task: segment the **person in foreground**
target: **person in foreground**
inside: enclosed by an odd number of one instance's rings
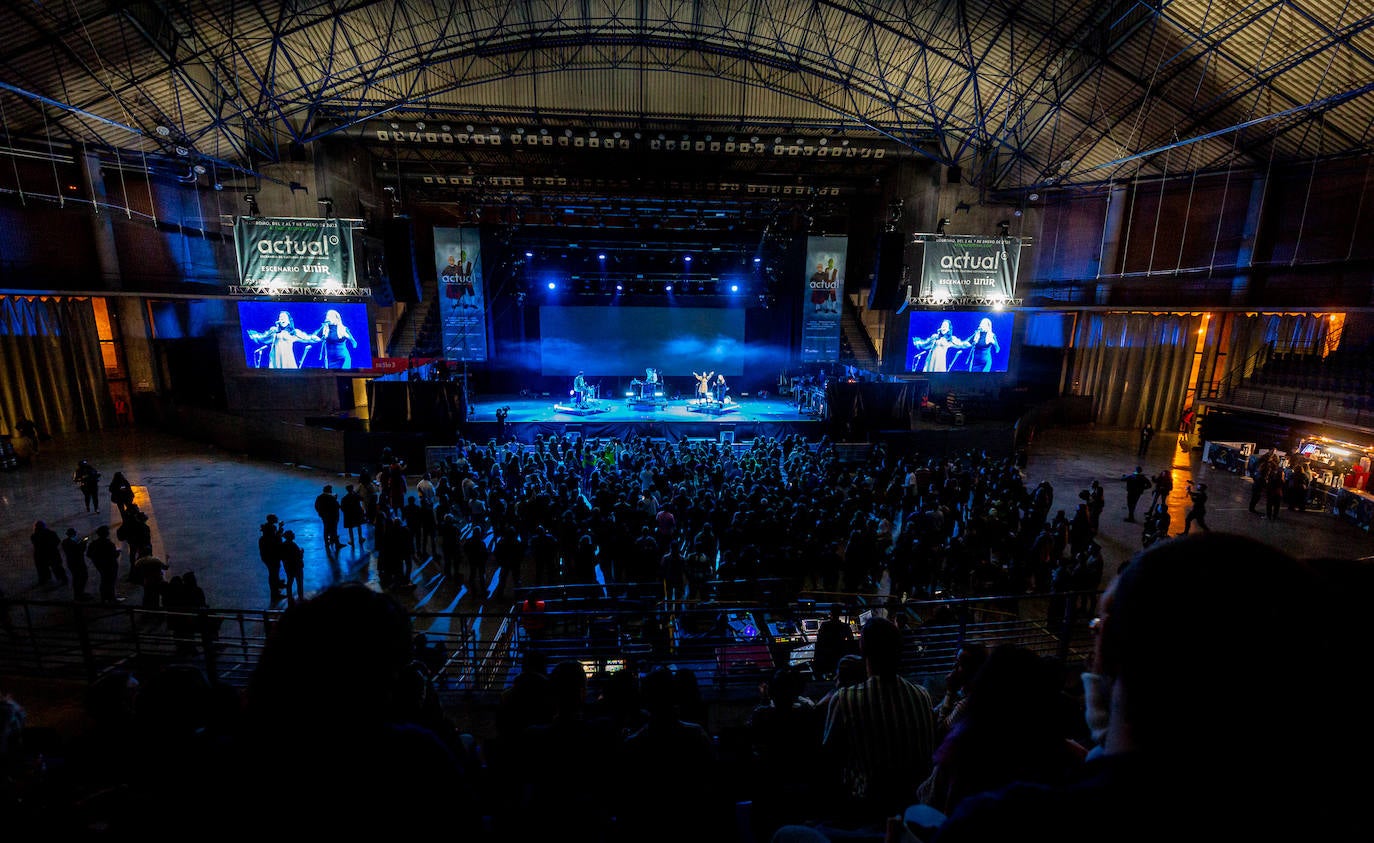
[[[1233,535],[1212,534],[1158,543],[1136,555],[1102,596],[1092,672],[1084,675],[1088,723],[1098,744],[1082,778],[1067,786],[1016,785],[964,799],[934,838],[939,843],[999,840],[1113,841],[1204,840],[1368,840],[1367,820],[1355,823],[1367,777],[1347,761],[1369,758],[1370,728],[1356,684],[1362,684],[1359,654],[1368,652],[1368,625],[1358,608],[1367,601],[1371,571],[1345,562],[1301,562],[1256,541]]]

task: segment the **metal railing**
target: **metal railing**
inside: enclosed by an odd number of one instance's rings
[[[594,684],[619,667],[644,671],[660,665],[695,671],[703,689],[721,695],[753,693],[759,680],[780,665],[809,666],[815,641],[814,628],[825,614],[811,597],[792,602],[655,600],[617,602],[609,596],[599,604],[549,599],[539,614],[522,614],[517,606],[500,612],[412,613],[412,626],[443,654],[433,677],[441,694],[499,694],[532,653],[539,653],[551,664],[567,658],[584,662]],[[234,686],[246,685],[282,612],[271,610],[209,610],[174,612],[125,605],[15,600],[0,604],[0,673],[89,682],[110,669],[149,671],[170,663],[188,662],[202,666],[210,678]],[[907,639],[904,672],[915,679],[942,677],[952,666],[960,645],[974,639],[990,645],[1013,643],[1075,664],[1092,649],[1088,621],[1095,612],[1096,593],[1082,593],[894,603],[885,597],[846,595],[851,620],[882,612],[902,623]]]

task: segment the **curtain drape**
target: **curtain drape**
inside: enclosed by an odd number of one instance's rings
[[[26,297],[0,297],[0,432],[13,433],[15,423],[22,418],[32,419],[44,433],[63,433],[101,429],[113,420],[113,411],[92,306],[89,299]]]
[[[1079,395],[1092,395],[1096,423],[1113,427],[1139,427],[1149,420],[1158,431],[1174,429],[1181,417],[1194,355],[1199,339],[1198,329],[1204,324],[1201,316],[1157,314],[1116,314],[1084,313],[1080,319],[1075,345],[1074,382]]]

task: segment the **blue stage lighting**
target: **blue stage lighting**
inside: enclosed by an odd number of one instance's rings
[[[607,256],[603,253],[599,254],[598,255],[598,259],[601,261],[605,261]]]
[[[535,254],[531,251],[526,251],[525,253],[525,257],[528,258],[532,258]]]
[[[621,284],[617,284],[616,287],[616,291],[619,292],[623,291],[623,285]]]
[[[665,291],[670,293],[673,289],[673,285],[670,283],[665,286]]]
[[[730,291],[733,293],[738,292],[739,288],[737,284],[732,284],[730,287]]]
[[[684,261],[690,263],[692,260],[692,256],[690,255],[685,255],[684,257]]]
[[[549,281],[551,282],[548,282],[547,286],[549,290],[555,290],[557,286],[555,282]]]
[[[756,264],[761,263],[761,257],[754,257],[752,261]]]

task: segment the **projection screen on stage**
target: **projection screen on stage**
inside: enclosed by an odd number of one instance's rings
[[[545,376],[573,375],[584,370],[588,376],[634,374],[652,366],[665,376],[689,376],[695,372],[713,371],[728,376],[742,376],[745,364],[745,310],[737,308],[643,307],[579,307],[545,306],[540,308],[541,364]]]

